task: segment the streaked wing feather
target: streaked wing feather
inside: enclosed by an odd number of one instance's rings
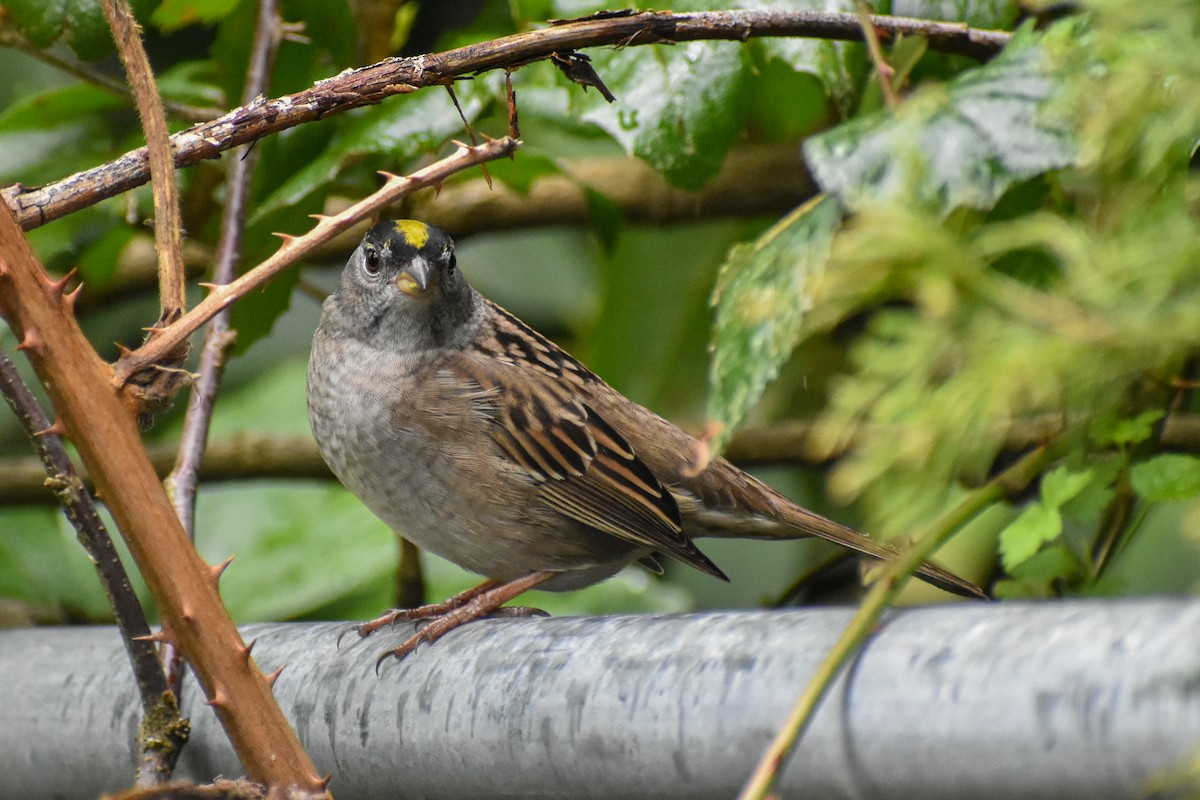
[[[511,316],[497,316],[498,338],[490,343],[495,350],[488,356],[486,341],[481,356],[464,361],[464,377],[481,388],[480,396],[490,399],[494,413],[493,437],[504,454],[539,483],[540,498],[551,508],[590,527],[636,545],[670,555],[713,575],[725,576],[682,532],[679,509],[673,496],[639,458],[622,435],[582,401],[580,387],[598,379],[562,351],[526,327],[516,332],[508,326]]]

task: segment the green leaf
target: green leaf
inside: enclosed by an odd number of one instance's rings
[[[191,24],[210,24],[222,20],[237,7],[239,0],[163,0],[151,17],[151,21],[165,32],[170,32]]]
[[[1005,569],[1015,576],[1014,569],[1024,563],[1038,551],[1042,544],[1058,537],[1063,531],[1063,518],[1060,509],[1090,485],[1095,474],[1093,470],[1071,471],[1064,467],[1058,467],[1045,474],[1042,478],[1040,488],[1041,502],[1028,506],[1000,535],[1000,551]]]
[[[719,42],[694,42],[668,47],[640,47],[598,52],[592,55],[594,67],[618,99],[610,105],[593,92],[579,101],[586,109],[581,117],[606,131],[628,152],[645,160],[672,184],[687,189],[698,189],[716,174],[744,124],[748,108],[749,60],[742,45]]]
[[[802,37],[768,37],[755,42],[754,47],[761,49],[770,60],[782,62],[796,72],[811,75],[818,79],[842,117],[849,116],[857,101],[867,69],[866,51],[861,43]],[[740,0],[734,7],[756,10],[771,10],[788,11],[803,10],[853,13],[856,9],[856,0],[806,0],[800,3],[793,0]],[[729,7],[721,4],[709,4],[713,10]],[[789,103],[787,96],[778,99],[781,104]]]
[[[1200,494],[1200,459],[1191,456],[1178,454],[1163,454],[1133,465],[1130,472],[1131,485],[1139,495],[1151,502],[1167,502],[1188,499]]]
[[[1017,38],[1004,53],[986,65],[965,72],[943,87],[933,85],[918,92],[893,111],[883,111],[863,117],[811,138],[805,144],[805,155],[819,185],[852,209],[893,199],[909,202],[915,200],[946,213],[958,207],[989,208],[1014,184],[1050,170],[1070,165],[1075,157],[1075,142],[1067,124],[1050,110],[1060,90],[1047,53],[1028,38]]]
[[[294,205],[337,178],[349,164],[368,155],[384,157],[375,160],[379,169],[401,169],[419,152],[436,150],[446,140],[462,130],[462,121],[450,98],[441,90],[431,88],[414,94],[392,98],[375,108],[364,111],[343,124],[338,134],[320,154],[293,171],[291,178],[259,205],[250,222],[254,225],[272,211]],[[472,88],[458,91],[459,99],[468,120],[475,120],[484,108],[487,91]]]
[[[96,61],[113,52],[114,48],[101,0],[6,0],[4,5],[12,22],[20,33],[36,46],[46,48],[60,41],[65,43],[84,61]],[[130,4],[137,18],[144,19],[157,0],[131,0]]]
[[[1062,532],[1062,519],[1058,508],[1035,503],[1024,509],[1020,515],[1001,532],[999,546],[1004,569],[1010,572],[1035,554],[1043,543],[1056,539]]]
[[[841,222],[843,210],[838,202],[830,197],[817,197],[787,216],[752,243],[734,246],[721,269],[713,297],[716,314],[713,333],[708,418],[717,425],[718,432],[711,444],[717,452],[759,397],[798,343],[804,316],[810,306],[809,280],[826,262],[833,234]]]
[[[1020,4],[1014,0],[953,0],[949,3],[944,0],[893,0],[891,13],[896,15],[926,19],[961,22],[977,28],[1011,29],[1015,24],[1020,12]]]
[[[993,588],[993,594],[998,599],[1027,599],[1031,597],[1048,598],[1056,596],[1056,584],[1077,585],[1085,576],[1085,572],[1078,559],[1070,549],[1062,544],[1040,550],[1013,568],[1011,579],[997,581]]]
[[[533,23],[544,21],[555,16],[552,0],[508,0],[509,9],[513,20],[520,28]]]
[[[1043,504],[1052,508],[1060,508],[1077,495],[1088,485],[1094,475],[1091,469],[1078,472],[1073,472],[1064,467],[1058,467],[1045,474],[1042,479],[1040,488]]]
[[[1149,439],[1153,434],[1155,424],[1165,415],[1162,410],[1152,410],[1143,412],[1132,418],[1113,414],[1097,416],[1090,426],[1090,434],[1096,444],[1103,446],[1110,445],[1125,446],[1136,445]]]
[[[393,534],[355,498],[336,483],[315,483],[278,486],[226,486],[206,490],[199,495],[197,545],[203,557],[215,564],[233,554],[237,556],[222,578],[221,595],[238,622],[292,618],[351,593],[363,584],[394,571],[395,547]]]
[[[63,125],[77,124],[83,116],[122,107],[129,104],[110,93],[88,84],[74,84],[50,89],[23,97],[0,112],[0,132],[43,130]]]
[[[49,47],[62,35],[66,0],[7,0],[4,5],[12,22],[20,33],[28,39],[31,43],[40,47]]]
[[[629,153],[644,159],[672,184],[687,189],[697,189],[717,173],[728,150],[742,129],[748,113],[751,64],[745,46],[719,42],[694,42],[667,47],[639,47],[589,51],[594,69],[617,98],[611,105],[595,92],[571,86],[571,104],[583,109],[579,117],[603,129]],[[557,17],[572,18],[613,8],[613,4],[586,0],[555,0],[553,10]],[[719,6],[699,0],[683,0],[672,5],[673,12],[700,11]],[[559,82],[565,85],[567,79],[558,75]]]
[[[1048,581],[1056,579],[1074,582],[1083,576],[1083,569],[1078,559],[1070,549],[1062,544],[1045,548],[1030,557],[1015,567],[1012,573],[1014,578],[1025,580],[1041,580]]]
[[[12,508],[0,509],[0,597],[12,599],[37,607],[95,621],[111,620],[111,613],[93,566],[59,510],[53,506],[40,507]]]
[[[753,137],[771,141],[797,141],[833,119],[833,109],[821,80],[812,74],[796,70],[780,59],[770,58],[763,63],[756,62],[756,76],[749,87],[750,95],[749,127]]]
[[[163,97],[178,102],[219,108],[227,105],[223,90],[212,81],[212,64],[207,61],[185,61],[167,69],[157,76],[159,90]]]

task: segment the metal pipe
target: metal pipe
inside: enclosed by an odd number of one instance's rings
[[[350,636],[337,648],[345,623],[257,625],[245,629],[260,665],[267,671],[288,662],[275,693],[318,767],[333,774],[338,800],[384,797],[728,798],[735,795],[817,664],[850,618],[850,609],[667,616],[498,620],[475,623],[375,674],[375,658],[411,631],[408,625],[362,641]],[[1142,796],[1148,780],[1195,753],[1200,741],[1200,600],[1149,599],[1042,603],[960,604],[895,611],[826,699],[778,785],[781,796],[815,798],[1120,798]],[[130,783],[139,707],[115,628],[0,630],[0,798],[89,798]],[[195,730],[179,766],[181,776],[201,782],[242,772],[212,713],[193,689],[185,703]]]

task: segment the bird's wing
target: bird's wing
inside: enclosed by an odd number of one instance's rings
[[[566,516],[614,537],[669,555],[717,577],[726,577],[682,532],[679,509],[673,496],[632,449],[625,437],[586,403],[588,383],[603,383],[573,358],[497,307],[495,334],[485,339],[480,349],[463,351],[466,357],[457,362],[460,377],[479,389],[473,393],[492,421],[491,433],[503,456],[538,483],[540,501]]]

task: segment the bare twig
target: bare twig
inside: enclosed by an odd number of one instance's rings
[[[888,61],[881,45],[879,36],[872,22],[868,6],[861,0],[857,4],[857,11],[856,15],[862,29],[869,56],[875,68],[884,101],[888,107],[893,109],[899,106],[900,98],[893,84],[893,79],[895,72]]]
[[[226,358],[236,339],[236,331],[230,327],[230,311],[226,307],[208,323],[201,352],[197,378],[192,384],[175,465],[167,484],[176,511],[189,538],[195,538],[195,512],[199,473]],[[218,286],[233,281],[242,256],[242,247],[251,178],[257,159],[257,151],[247,144],[239,156],[231,163],[226,181],[226,200],[222,214],[221,231],[212,281]],[[257,24],[242,97],[243,105],[261,94],[267,85],[282,33],[276,0],[259,0]],[[163,659],[171,665],[168,673],[173,691],[179,696],[183,674],[177,649],[169,642],[163,646]]]
[[[978,489],[932,524],[929,530],[897,557],[883,565],[878,576],[853,619],[823,661],[801,695],[784,725],[764,755],[740,796],[740,800],[765,800],[784,762],[796,745],[829,687],[846,663],[859,649],[876,628],[880,618],[915,570],[960,528],[991,504],[1023,488],[1037,475],[1049,459],[1049,450],[1038,447],[984,486]]]
[[[186,531],[193,537],[196,490],[212,413],[226,355],[237,335],[229,325],[229,311],[227,307],[214,316],[207,326],[197,378],[193,384],[174,469],[169,478],[174,504]],[[240,262],[251,176],[257,159],[256,150],[247,146],[231,164],[226,183],[226,195],[212,283],[225,286],[233,280]],[[275,0],[259,0],[258,19],[242,99],[245,104],[263,92],[267,84],[281,35],[281,22]]]
[[[285,242],[276,253],[253,269],[225,286],[214,287],[207,297],[179,320],[156,334],[142,347],[125,355],[114,367],[113,384],[120,388],[130,376],[144,369],[172,350],[217,313],[245,294],[263,285],[281,271],[304,257],[320,244],[413,191],[426,186],[436,185],[451,175],[475,165],[511,154],[519,144],[516,140],[506,137],[474,147],[459,146],[457,152],[407,177],[387,174],[384,186],[368,197],[333,216],[318,216],[316,226],[308,233],[299,237],[281,234]]]
[[[171,696],[153,643],[145,638],[151,634],[143,610],[110,536],[70,459],[59,435],[52,432],[51,422],[7,355],[0,351],[0,391],[30,438],[44,467],[45,482],[62,504],[66,516],[95,567],[110,605],[113,609],[132,668],[143,709],[143,721],[140,735],[141,755],[136,783],[140,786],[156,784],[168,779],[190,729],[188,721],[180,718],[176,698]]]
[[[390,59],[363,68],[347,71],[294,94],[237,108],[220,118],[173,136],[176,167],[188,166],[218,156],[221,152],[297,125],[367,105],[426,86],[443,85],[459,77],[493,69],[503,69],[550,57],[554,52],[606,45],[628,46],[703,40],[741,40],[767,36],[792,36],[861,41],[864,33],[855,15],[834,12],[741,10],[677,14],[648,12],[619,17],[583,19],[436,54]],[[129,152],[111,162],[41,188],[7,187],[1,194],[28,230],[141,185],[149,178],[145,148]],[[931,49],[985,59],[996,55],[1012,38],[1007,32],[974,30],[966,25],[900,17],[871,16],[871,25],[889,35],[926,36]]]
[[[247,480],[334,480],[311,437],[307,435],[284,436],[246,432],[209,442],[199,474],[203,482]],[[841,451],[822,452],[818,457],[810,454],[811,424],[799,421],[789,421],[758,427],[746,428],[735,434],[725,452],[726,457],[740,465],[774,465],[778,464],[820,466],[829,464]],[[0,459],[0,504],[42,504],[54,501],[44,485],[44,472],[36,458],[20,457]],[[1021,451],[1051,439],[1064,428],[1061,417],[1033,418],[1010,428],[1003,448],[1008,452]],[[1175,415],[1163,433],[1162,446],[1169,450],[1200,453],[1200,414]],[[167,476],[175,460],[177,444],[150,445],[147,453],[158,475]],[[877,429],[867,429],[861,435],[894,435]]]
[[[160,482],[147,459],[135,422],[111,384],[111,368],[99,358],[73,319],[73,295],[64,295],[65,284],[48,279],[8,206],[0,208],[0,311],[18,336],[69,435],[119,527],[164,619],[163,636],[173,639],[186,655],[250,777],[263,783],[322,791],[325,785],[275,701],[268,681],[256,666],[219,597],[216,584],[219,571],[203,562],[186,536]]]
[[[147,141],[149,169],[152,179],[154,197],[156,242],[159,259],[160,305],[160,324],[172,322],[182,313],[186,300],[185,270],[182,253],[182,238],[178,189],[171,143],[161,99],[140,36],[140,29],[127,0],[103,0],[103,6],[133,93]]]

